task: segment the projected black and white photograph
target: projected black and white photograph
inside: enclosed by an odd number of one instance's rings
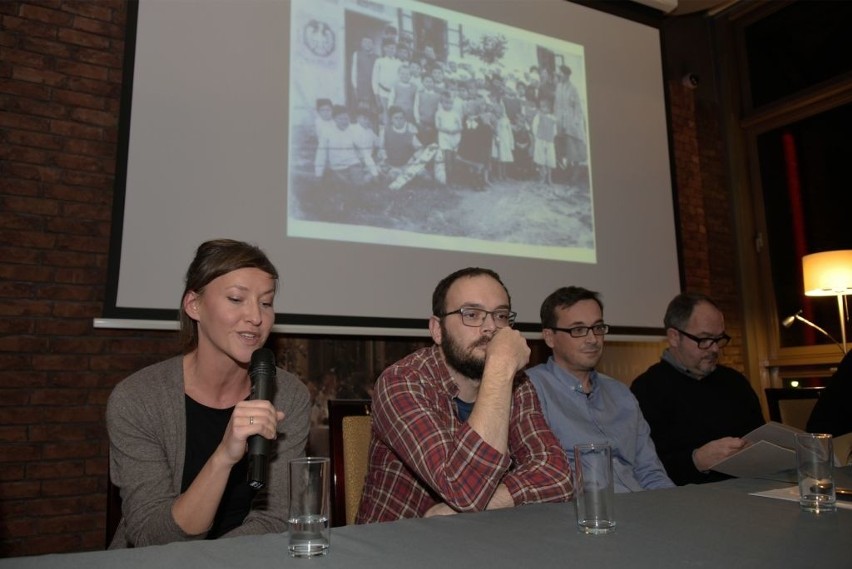
[[[595,233],[584,46],[421,3],[396,1],[322,0],[293,0],[291,10],[289,156],[287,235],[292,236],[595,263]]]

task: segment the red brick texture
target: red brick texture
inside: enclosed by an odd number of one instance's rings
[[[718,108],[709,108],[696,97],[696,91],[683,86],[679,80],[671,80],[668,85],[672,149],[672,159],[675,167],[676,211],[679,218],[680,251],[685,290],[708,294],[717,302],[725,315],[727,333],[734,339],[724,351],[722,358],[724,364],[743,370],[741,299],[738,291],[735,232],[731,191],[726,172],[726,161]]]
[[[128,372],[175,352],[173,333],[93,330],[92,319],[101,315],[109,241],[123,55],[126,6],[123,0],[46,0],[35,2],[0,1],[0,494],[0,557],[93,549],[103,547],[107,466],[104,405],[112,386]]]

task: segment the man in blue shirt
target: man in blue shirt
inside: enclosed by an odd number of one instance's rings
[[[637,401],[627,386],[618,381],[597,372],[595,368],[601,357],[605,336],[610,328],[603,321],[603,305],[597,293],[584,288],[571,286],[558,289],[544,300],[540,312],[544,342],[553,350],[547,362],[526,370],[537,392],[546,420],[567,454],[574,469],[573,445],[594,442],[608,442],[612,447],[614,490],[619,493],[674,487],[656,453],[650,434],[650,429],[642,414]]]

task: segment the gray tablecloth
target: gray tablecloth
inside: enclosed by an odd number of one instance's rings
[[[435,568],[495,569],[592,567],[609,568],[806,568],[852,568],[852,510],[817,515],[801,512],[797,503],[753,496],[748,493],[783,486],[777,481],[735,479],[720,483],[616,496],[617,531],[607,536],[588,536],[577,532],[573,504],[536,504],[498,511],[332,529],[330,555],[308,560],[288,558],[286,534],[247,537],[205,542],[181,543],[130,550],[54,555],[0,560],[0,569],[141,568],[303,568],[400,569]]]

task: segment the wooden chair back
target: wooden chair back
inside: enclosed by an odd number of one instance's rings
[[[343,400],[333,399],[328,401],[329,417],[329,449],[332,480],[331,485],[331,526],[336,527],[353,523],[360,500],[367,468],[369,442],[371,434],[370,399],[357,399]]]

